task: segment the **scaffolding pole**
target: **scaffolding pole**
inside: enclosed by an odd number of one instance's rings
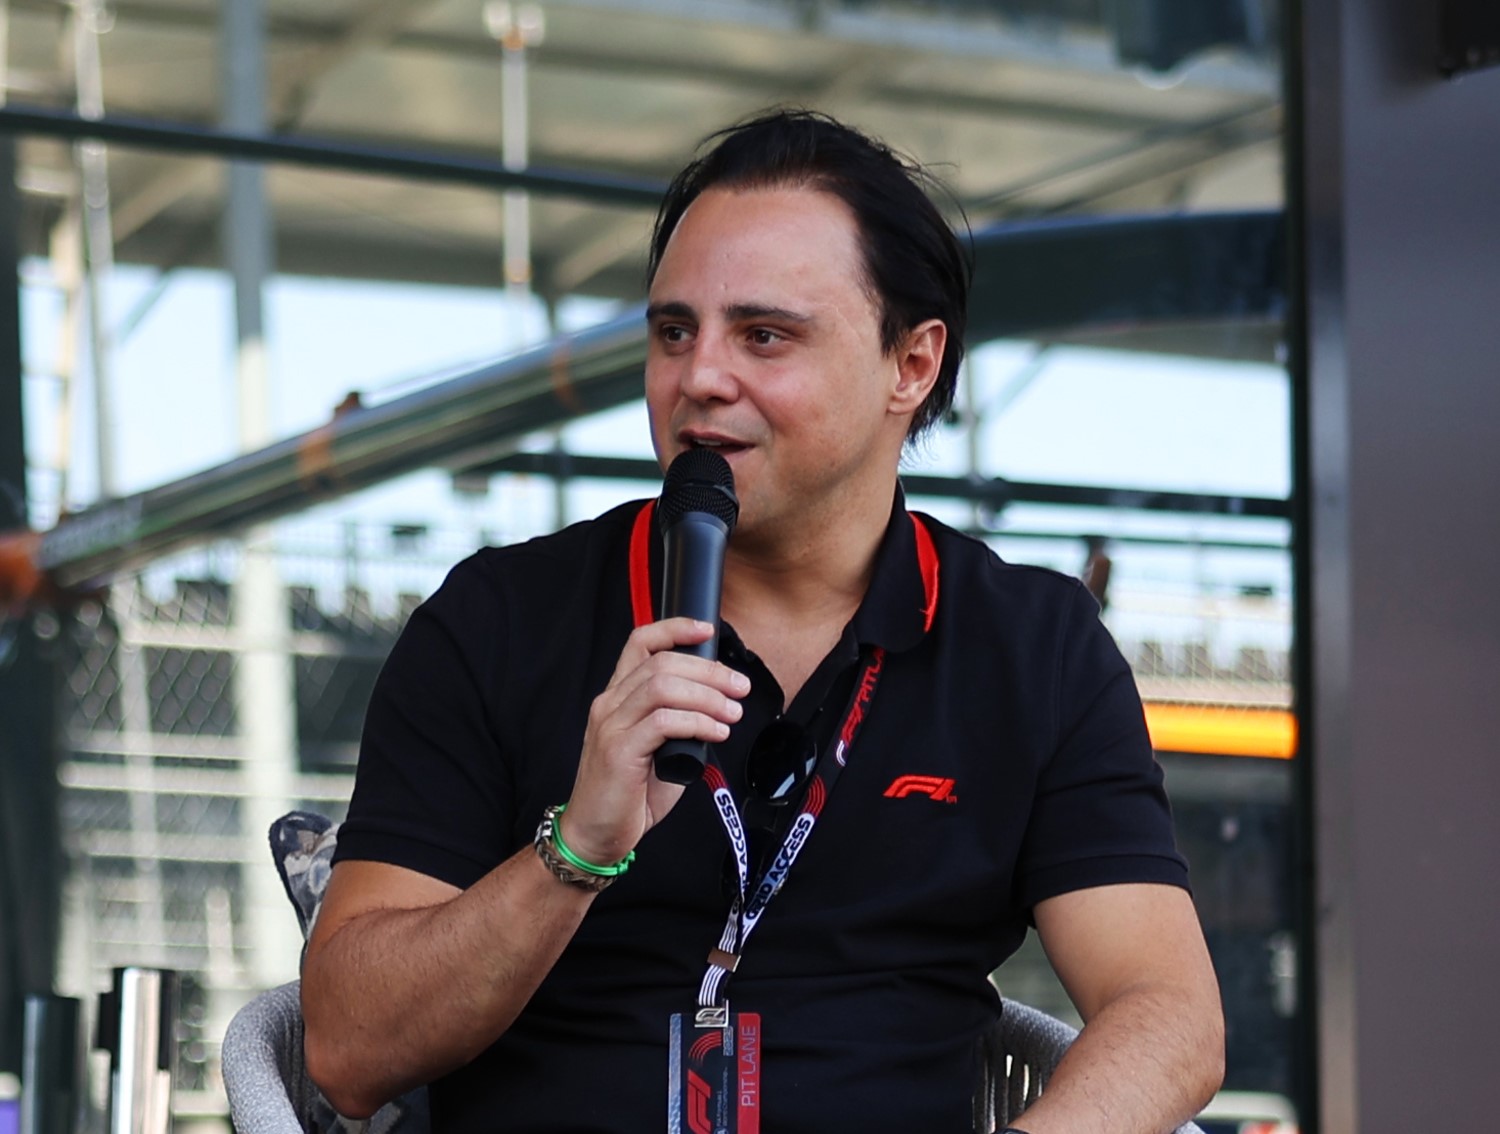
[[[81,184],[80,214],[84,265],[82,276],[90,351],[96,450],[98,496],[106,500],[119,494],[115,423],[110,375],[111,349],[106,323],[104,291],[112,274],[114,259],[107,153],[101,140],[82,140],[74,146]],[[72,20],[76,97],[79,116],[93,122],[103,119],[105,111],[102,70],[99,40],[109,21],[102,0],[75,0]]]
[[[265,848],[271,822],[292,808],[296,757],[295,686],[291,654],[289,613],[275,560],[272,527],[262,523],[246,531],[238,578],[233,590],[232,615],[241,650],[233,685],[245,788],[243,832],[249,847]],[[223,224],[223,248],[234,289],[238,439],[242,453],[264,448],[272,439],[263,291],[272,271],[272,221],[266,197],[264,170],[259,164],[237,161],[229,163],[227,204]],[[266,131],[265,45],[266,0],[236,0],[222,6],[223,116],[227,129],[256,134]],[[268,852],[260,860],[252,855],[243,881],[247,908],[241,921],[250,931],[250,975],[255,986],[268,987],[295,977],[302,939]]]

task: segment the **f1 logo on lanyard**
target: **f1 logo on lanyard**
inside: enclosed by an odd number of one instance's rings
[[[761,1050],[761,1025],[758,1013],[730,1013],[726,1007],[708,1010],[715,1024],[685,1027],[682,1013],[671,1017],[668,1116],[669,1134],[760,1134]]]

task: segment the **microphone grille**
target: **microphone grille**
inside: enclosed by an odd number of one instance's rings
[[[734,492],[733,474],[727,461],[719,454],[709,449],[693,448],[685,451],[675,458],[668,469],[658,507],[658,521],[663,532],[688,512],[702,512],[717,517],[732,533],[738,516],[739,504]]]

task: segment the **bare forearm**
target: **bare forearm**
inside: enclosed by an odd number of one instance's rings
[[[1216,1004],[1204,1005],[1170,990],[1142,990],[1119,998],[1100,1011],[1086,1026],[1046,1086],[1042,1097],[1015,1122],[1030,1134],[1164,1134],[1192,1118],[1210,1100],[1223,1078],[1223,1024]]]
[[[336,865],[304,968],[305,1055],[312,1078],[342,1113],[364,1117],[401,1092],[461,1066],[493,1043],[515,1020],[575,933],[594,895],[557,878],[528,847],[464,892],[417,872],[385,864],[349,861]],[[681,798],[684,788],[655,778],[652,757],[667,738],[721,741],[742,712],[737,699],[749,691],[749,679],[723,665],[675,649],[709,640],[714,625],[677,617],[637,628],[628,638],[610,682],[592,703],[566,819],[566,844],[586,863],[617,863]]]
[[[376,910],[347,922],[310,948],[302,982],[307,1064],[313,1078],[341,1113],[365,1116],[391,1098],[467,1062],[495,1041],[513,1022],[572,937],[592,901],[592,895],[555,879],[528,847],[452,900],[425,908]]]

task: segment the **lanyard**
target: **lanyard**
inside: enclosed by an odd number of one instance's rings
[[[803,802],[772,861],[752,888],[749,875],[748,841],[741,813],[711,746],[704,776],[735,859],[738,886],[718,946],[711,950],[698,997],[700,1025],[728,1018],[723,987],[770,902],[781,890],[846,762],[871,704],[885,665],[886,651],[876,645],[861,651],[857,679],[838,729],[835,744],[820,755],[804,793]],[[649,548],[654,500],[640,509],[632,531],[630,553],[630,588],[635,625],[649,623],[654,615],[649,574]],[[911,514],[924,589],[924,632],[931,628],[935,616],[938,590],[938,560],[929,531],[919,518]]]
[[[738,889],[717,948],[711,950],[699,994],[700,1010],[723,1005],[722,988],[729,973],[733,972],[748,940],[768,906],[782,888],[795,861],[807,841],[829,794],[847,763],[847,757],[868,710],[884,666],[885,650],[877,646],[861,654],[859,676],[840,725],[836,745],[822,752],[806,788],[801,808],[792,822],[774,858],[750,892],[748,845],[740,812],[711,748],[705,776],[736,861]]]

